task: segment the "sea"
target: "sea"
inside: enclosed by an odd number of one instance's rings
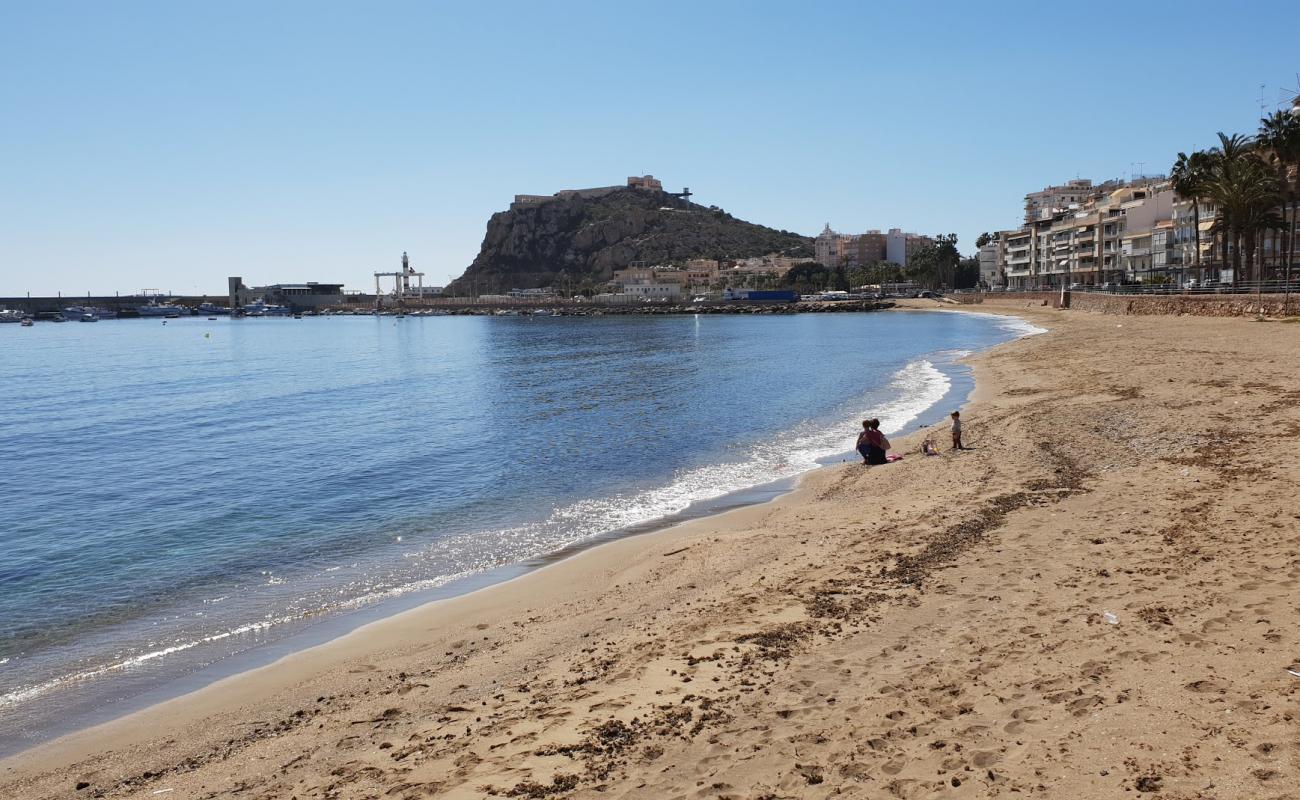
[[[816,466],[848,460],[863,417],[879,417],[887,434],[938,423],[963,402],[973,386],[962,356],[1038,330],[1016,319],[968,313],[877,312],[784,315],[324,317],[303,318],[138,320],[0,327],[0,506],[0,755],[124,714],[329,639],[383,615],[511,578],[592,544],[774,497]]]

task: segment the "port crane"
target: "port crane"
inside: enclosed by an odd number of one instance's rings
[[[395,278],[393,295],[399,308],[403,306],[405,299],[411,292],[411,278],[417,278],[416,296],[423,296],[423,278],[425,273],[416,271],[410,266],[408,254],[403,251],[400,270],[395,272],[373,272],[376,283],[376,311],[382,307],[382,299],[381,278]]]

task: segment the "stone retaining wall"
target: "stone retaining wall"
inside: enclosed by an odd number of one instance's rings
[[[1284,316],[1287,311],[1285,296],[1280,294],[1192,295],[1159,295],[1147,296],[1113,295],[1090,293],[1073,293],[1070,304],[1071,309],[1100,313],[1122,315],[1186,315],[1224,317],[1245,316]],[[1300,314],[1300,296],[1292,296],[1289,305],[1289,314]]]
[[[1059,291],[1050,291],[1020,292],[1008,293],[985,293],[952,295],[951,298],[961,304],[993,304],[1003,306],[1025,307],[1030,305],[1035,306],[1059,307],[1061,295]]]
[[[1289,302],[1283,294],[1163,295],[1121,295],[1081,292],[1069,292],[1067,296],[1067,307],[1075,310],[1118,315],[1188,315],[1221,317],[1244,316],[1281,316],[1300,315],[1300,293],[1293,294]],[[990,304],[1005,307],[1059,307],[1060,291],[993,293],[955,295],[951,298],[961,304]]]

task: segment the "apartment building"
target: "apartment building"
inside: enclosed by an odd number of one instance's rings
[[[934,239],[930,237],[902,231],[900,228],[889,229],[886,240],[886,260],[906,267],[911,256],[917,251],[934,243]]]
[[[1152,278],[1157,272],[1177,267],[1181,259],[1176,253],[1179,227],[1176,222],[1177,200],[1167,181],[1157,178],[1143,178],[1127,182],[1109,181],[1095,187],[1090,180],[1079,180],[1026,195],[1026,224],[1020,229],[999,232],[998,270],[1010,288],[1045,288],[1066,285],[1093,285]]]
[[[841,267],[851,268],[868,266],[886,261],[906,266],[909,257],[918,250],[935,242],[931,237],[903,231],[897,228],[891,229],[886,233],[873,229],[861,234],[843,234],[831,229],[828,223],[814,241],[815,261],[830,268]]]
[[[1005,284],[1001,278],[998,265],[999,253],[1002,244],[1000,240],[996,239],[994,241],[979,247],[978,258],[980,278],[979,279],[981,286],[988,287],[1001,286]]]
[[[1085,202],[1095,191],[1091,179],[1076,179],[1059,186],[1048,186],[1041,190],[1025,194],[1025,214],[1024,221],[1026,225],[1051,216],[1054,212]]]
[[[1044,247],[1048,237],[1035,229],[1025,228],[1020,230],[999,232],[998,237],[1001,244],[998,253],[1000,259],[999,270],[1010,288],[1028,288],[1035,271],[1033,267],[1038,260],[1038,254]]]

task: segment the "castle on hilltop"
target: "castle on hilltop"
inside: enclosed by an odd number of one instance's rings
[[[567,199],[575,197],[587,199],[601,197],[626,188],[630,188],[651,191],[663,191],[662,182],[651,175],[643,176],[629,176],[625,186],[618,185],[584,189],[568,189],[559,191],[552,195],[515,195],[510,210],[516,210],[560,199]]]

